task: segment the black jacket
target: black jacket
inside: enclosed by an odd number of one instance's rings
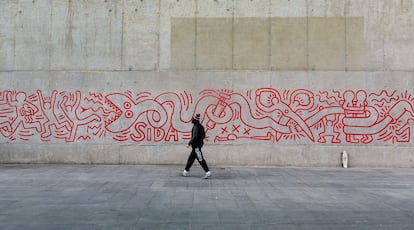
[[[189,145],[190,145],[194,148],[198,148],[203,146],[204,142],[203,141],[204,137],[203,132],[204,134],[204,128],[199,122],[195,122],[192,129],[191,139],[188,144]]]

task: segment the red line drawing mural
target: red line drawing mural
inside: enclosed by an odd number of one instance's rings
[[[241,92],[224,89],[218,90],[206,89],[196,95],[186,92],[166,92],[156,95],[146,92],[133,93],[132,91],[110,93],[106,95],[94,92],[83,93],[79,91],[72,92],[62,91],[43,92],[39,90],[33,93],[11,90],[0,91],[0,142],[36,141],[45,142],[88,142],[107,139],[119,142],[153,143],[162,142],[178,142],[190,139],[189,123],[196,112],[202,114],[202,122],[206,127],[209,142],[257,141],[268,141],[274,143],[335,144],[358,144],[411,142],[411,129],[414,124],[414,98],[408,91],[402,92],[393,91],[369,92],[362,90],[347,90],[343,92],[336,90],[313,92],[307,89],[281,90],[270,88],[259,88]]]

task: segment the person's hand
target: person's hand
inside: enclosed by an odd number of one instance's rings
[[[191,146],[188,144],[185,146],[188,148]]]

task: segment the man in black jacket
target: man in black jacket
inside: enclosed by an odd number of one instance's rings
[[[205,173],[204,179],[208,179],[211,175],[211,173],[203,156],[201,149],[204,143],[203,139],[205,138],[205,131],[203,126],[201,125],[200,120],[200,114],[196,114],[192,120],[193,126],[191,135],[191,139],[188,144],[187,147],[192,147],[192,150],[188,158],[188,160],[185,169],[182,173],[183,176],[187,176],[194,161],[196,159],[202,167],[204,169]]]

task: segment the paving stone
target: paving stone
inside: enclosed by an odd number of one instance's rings
[[[0,213],[1,229],[245,229],[410,229],[414,224],[414,169],[398,169],[352,168],[345,170],[338,168],[299,168],[211,167],[213,178],[206,180],[200,179],[203,174],[201,169],[195,167],[190,177],[181,177],[182,166],[170,165],[0,165]]]

